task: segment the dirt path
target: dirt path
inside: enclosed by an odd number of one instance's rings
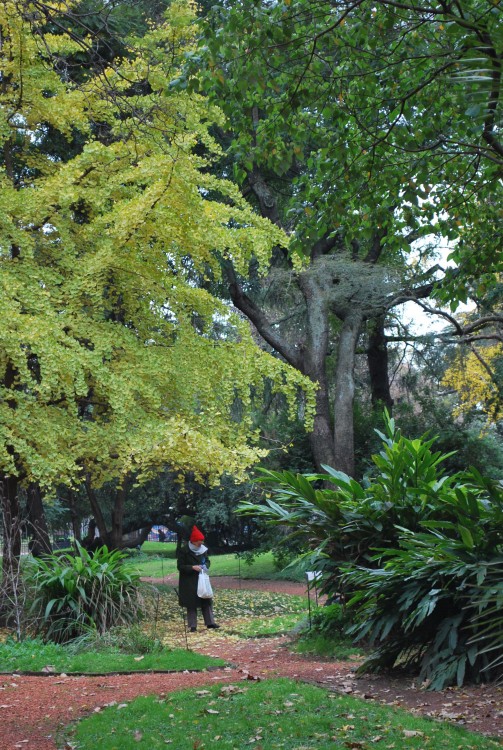
[[[60,727],[114,702],[126,702],[139,695],[164,693],[186,687],[196,687],[221,682],[269,678],[283,676],[307,681],[369,700],[377,700],[391,705],[402,706],[416,713],[453,722],[476,731],[503,738],[503,688],[494,686],[444,690],[438,693],[420,691],[408,680],[391,680],[384,677],[356,679],[351,665],[346,662],[326,661],[300,656],[289,651],[289,641],[287,637],[243,639],[225,633],[225,624],[221,630],[189,634],[189,647],[198,652],[223,657],[236,667],[200,673],[156,674],[98,677],[49,676],[45,677],[16,676],[0,677],[0,750],[56,750],[55,735]],[[305,586],[288,582],[252,581],[213,577],[214,590],[229,588],[249,588],[295,594],[305,594]],[[163,579],[163,583],[176,583],[176,580]]]

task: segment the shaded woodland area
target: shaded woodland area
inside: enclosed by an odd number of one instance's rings
[[[255,467],[322,472],[325,465],[362,481],[369,472],[386,406],[407,436],[437,435],[451,473],[472,466],[499,480],[503,469],[501,405],[502,372],[501,239],[501,63],[503,43],[500,2],[482,0],[459,3],[284,0],[280,2],[202,3],[197,10],[180,0],[167,7],[155,1],[6,2],[0,11],[2,180],[0,344],[4,582],[16,579],[22,533],[28,534],[35,555],[51,550],[52,529],[72,528],[74,538],[93,543],[94,537],[114,548],[139,543],[154,522],[173,528],[183,513],[195,514],[216,545],[229,549],[271,545],[271,534],[258,523],[233,514],[240,500],[260,501],[263,489],[250,481]],[[404,304],[416,304],[421,326],[405,322]]]

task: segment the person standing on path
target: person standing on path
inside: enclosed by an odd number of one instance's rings
[[[187,609],[187,621],[190,632],[197,632],[197,609],[201,608],[204,622],[207,628],[213,629],[221,627],[215,623],[212,604],[212,599],[201,599],[197,594],[198,578],[200,571],[210,568],[210,561],[207,554],[208,550],[204,543],[204,535],[197,527],[193,526],[188,542],[182,544],[179,548],[177,554],[177,568],[179,572],[179,586],[178,590],[179,604]]]

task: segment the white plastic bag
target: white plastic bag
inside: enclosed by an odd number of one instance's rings
[[[210,599],[213,597],[213,593],[211,584],[209,576],[204,570],[201,570],[198,579],[197,596],[204,599]]]

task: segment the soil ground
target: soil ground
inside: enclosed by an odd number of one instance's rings
[[[283,676],[305,681],[369,700],[405,708],[415,713],[465,726],[473,731],[501,738],[503,746],[503,686],[492,685],[449,688],[439,692],[428,692],[420,689],[409,679],[384,676],[357,678],[354,673],[355,664],[302,656],[289,651],[289,637],[245,639],[225,635],[225,622],[220,629],[183,635],[191,649],[209,655],[221,657],[234,666],[200,673],[112,675],[105,677],[74,677],[62,675],[50,675],[42,677],[10,675],[0,677],[0,750],[56,750],[55,736],[60,727],[114,702],[126,702],[139,695],[164,693],[182,688],[206,685],[218,682],[232,682]],[[293,594],[306,594],[305,585],[281,581],[260,581],[214,576],[212,580],[214,590],[236,588],[270,591]],[[157,582],[176,584],[175,577],[167,577]]]

